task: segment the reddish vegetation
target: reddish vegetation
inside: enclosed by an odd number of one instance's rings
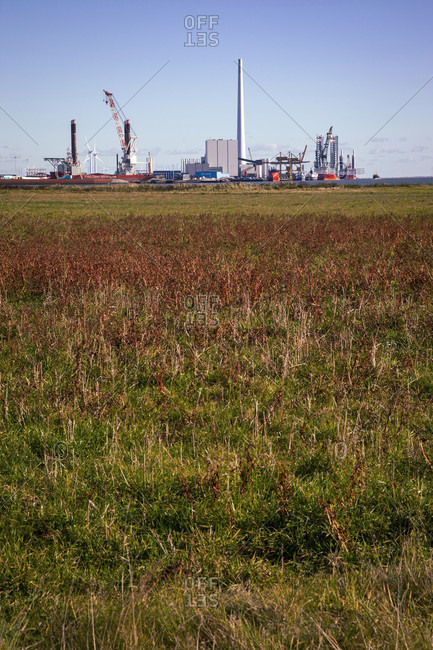
[[[2,291],[29,290],[37,296],[51,291],[59,297],[77,289],[96,288],[116,283],[140,290],[149,288],[156,289],[164,302],[174,305],[178,295],[215,292],[224,304],[238,303],[247,289],[253,305],[256,300],[282,292],[295,300],[300,293],[315,306],[330,293],[386,287],[394,282],[423,292],[431,280],[426,249],[432,246],[432,233],[426,222],[405,225],[424,249],[416,245],[404,230],[387,218],[378,217],[365,219],[337,218],[330,219],[309,214],[286,224],[285,220],[271,218],[231,223],[227,220],[219,221],[204,215],[186,228],[180,226],[178,220],[168,218],[142,221],[136,218],[122,220],[121,227],[111,222],[100,228],[79,228],[61,238],[35,234],[22,241],[8,241],[4,234],[0,242],[0,287]]]

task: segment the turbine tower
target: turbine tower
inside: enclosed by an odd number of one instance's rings
[[[241,173],[241,166],[244,162],[240,159],[246,159],[245,133],[244,114],[243,78],[243,74],[242,59],[238,59],[238,104],[237,127],[238,153],[238,160],[239,176]]]
[[[87,140],[86,139],[86,144],[88,152],[84,161],[84,165],[89,160],[89,174],[97,173],[97,161],[101,162],[103,165],[103,161],[99,157],[96,148],[95,140],[94,139],[93,149],[91,149]]]

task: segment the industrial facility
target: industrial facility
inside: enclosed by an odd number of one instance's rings
[[[149,153],[145,164],[147,169],[143,172],[137,172],[137,156],[136,154],[137,148],[136,144],[137,140],[137,135],[131,135],[131,127],[130,120],[125,117],[121,108],[115,99],[113,93],[103,90],[106,97],[105,102],[110,106],[118,134],[122,151],[122,157],[119,163],[118,155],[116,161],[116,175],[128,177],[135,176],[143,177],[144,176],[152,177],[153,167],[153,163]],[[119,114],[123,116],[124,126],[123,131],[119,116]]]
[[[344,163],[343,151],[339,151],[338,136],[334,134],[332,125],[324,137],[317,135],[313,163],[309,171],[305,169],[309,162],[306,158],[307,145],[300,153],[280,152],[269,158],[254,159],[249,148],[247,153],[245,134],[243,63],[239,58],[237,65],[237,139],[207,139],[204,144],[204,154],[201,158],[181,160],[181,170],[165,170],[155,171],[152,158],[149,152],[144,162],[137,162],[137,138],[130,121],[124,114],[113,93],[103,89],[104,102],[110,108],[120,145],[121,154],[116,154],[116,170],[114,174],[98,173],[96,168],[97,154],[95,144],[92,150],[86,141],[88,152],[85,162],[89,160],[89,173],[84,173],[78,159],[77,140],[77,124],[75,119],[71,120],[70,145],[64,157],[44,157],[45,161],[52,165],[53,171],[49,174],[43,174],[43,170],[37,170],[41,175],[37,177],[36,170],[20,180],[31,182],[39,181],[89,184],[117,182],[171,182],[241,180],[274,181],[354,180],[364,170],[356,169],[354,151]],[[8,175],[9,181],[17,180],[16,176]],[[3,177],[0,182],[7,182]]]
[[[219,179],[223,178],[236,177],[238,173],[238,141],[232,139],[228,140],[220,139],[210,139],[205,141],[205,155],[200,159],[190,159],[182,161],[182,171],[191,178],[208,178]]]
[[[66,157],[44,157],[44,161],[49,162],[54,168],[53,174],[58,178],[67,178],[71,179],[72,177],[81,175],[81,165],[78,160],[77,155],[76,120],[71,120],[71,148],[67,150]]]
[[[89,148],[90,164],[90,174],[82,173],[81,164],[78,160],[77,151],[77,128],[75,119],[71,121],[71,145],[67,152],[65,157],[44,157],[44,160],[53,166],[53,171],[49,174],[49,179],[56,180],[94,183],[99,182],[103,183],[115,179],[130,182],[138,182],[151,179],[153,175],[153,163],[150,154],[144,164],[145,170],[137,170],[137,162],[136,147],[137,135],[131,135],[131,121],[125,117],[113,94],[104,90],[105,102],[110,108],[120,142],[122,153],[120,161],[117,154],[116,159],[116,171],[114,175],[106,174],[98,174],[94,168],[92,171],[92,156],[96,153]],[[123,116],[123,128],[121,123],[119,115]]]

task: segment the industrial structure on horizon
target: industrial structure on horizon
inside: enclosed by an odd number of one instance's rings
[[[182,171],[190,177],[214,178],[218,179],[238,176],[238,141],[231,139],[227,140],[223,139],[209,139],[205,141],[205,155],[199,159],[188,159],[182,161]]]
[[[137,139],[137,135],[131,135],[131,127],[130,120],[125,117],[121,108],[115,99],[114,94],[104,90],[106,104],[110,106],[118,134],[122,151],[122,157],[120,163],[117,155],[116,160],[116,174],[120,176],[133,176],[136,174],[137,160],[137,148],[136,143]],[[140,175],[146,174],[152,177],[153,167],[153,162],[149,154],[146,163],[146,171],[138,174]],[[123,131],[119,118],[119,114],[123,116],[124,124]]]
[[[328,180],[347,179],[353,180],[357,178],[357,174],[362,174],[364,170],[356,169],[355,162],[355,154],[353,150],[351,161],[348,154],[347,161],[345,165],[342,151],[339,153],[338,136],[333,134],[333,127],[331,126],[324,139],[320,134],[316,138],[316,142],[314,166],[314,172],[312,169],[307,176],[307,180]],[[329,153],[329,161],[328,158],[328,151]]]
[[[123,115],[122,110],[115,99],[113,93],[104,90],[106,104],[110,106],[122,149],[122,156],[120,162],[117,154],[116,159],[116,171],[114,175],[96,173],[92,168],[92,156],[93,152],[88,146],[90,158],[90,174],[82,173],[81,164],[78,160],[77,147],[76,119],[71,121],[71,147],[67,150],[66,157],[44,157],[45,161],[51,163],[54,169],[50,174],[51,180],[66,180],[104,182],[112,178],[125,180],[129,183],[151,179],[153,174],[153,162],[149,154],[145,164],[146,170],[136,170],[137,166],[136,145],[137,135],[131,135],[131,122]],[[120,121],[119,114],[123,116],[123,129]]]
[[[49,176],[45,173],[37,178],[49,180],[104,183],[111,182],[140,182],[159,179],[163,181],[172,180],[186,181],[190,179],[213,180],[233,179],[238,180],[269,180],[274,181],[287,180],[292,181],[354,179],[364,170],[356,169],[354,152],[344,163],[343,153],[339,151],[338,136],[334,134],[332,125],[325,136],[317,135],[313,167],[306,173],[305,166],[310,162],[305,159],[307,146],[299,154],[279,152],[271,158],[254,159],[249,148],[247,157],[245,130],[243,67],[243,59],[237,59],[237,139],[209,139],[204,142],[205,155],[198,159],[189,159],[181,160],[181,170],[166,170],[154,171],[153,161],[149,153],[144,163],[137,162],[137,137],[123,111],[112,93],[104,90],[104,101],[110,108],[120,143],[121,157],[116,156],[116,170],[114,174],[97,173],[96,166],[97,155],[95,146],[91,150],[86,140],[88,152],[85,162],[90,158],[89,173],[83,173],[78,159],[76,119],[71,121],[71,143],[64,157],[45,157],[44,160],[52,165],[54,170]],[[43,170],[27,170],[27,178],[22,180],[34,180]],[[92,169],[92,158],[95,164]]]

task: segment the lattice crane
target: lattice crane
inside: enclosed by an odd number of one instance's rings
[[[319,169],[328,165],[328,151],[331,143],[331,166],[336,168],[338,164],[338,137],[333,135],[333,128],[332,125],[326,135],[324,142],[321,135],[317,136],[316,140],[315,163],[315,169]]]
[[[136,158],[136,136],[131,136],[130,131],[131,128],[129,120],[124,119],[124,128],[123,130],[119,115],[119,114],[124,118],[122,110],[112,93],[104,90],[105,98],[104,102],[110,106],[123,153],[120,169],[121,173],[126,174],[133,174],[137,163]]]
[[[105,103],[109,105],[112,111],[113,118],[115,122],[121,145],[122,150],[125,154],[127,148],[122,127],[119,116],[119,110],[116,105],[116,101],[113,94],[105,90],[104,91],[106,98]]]

